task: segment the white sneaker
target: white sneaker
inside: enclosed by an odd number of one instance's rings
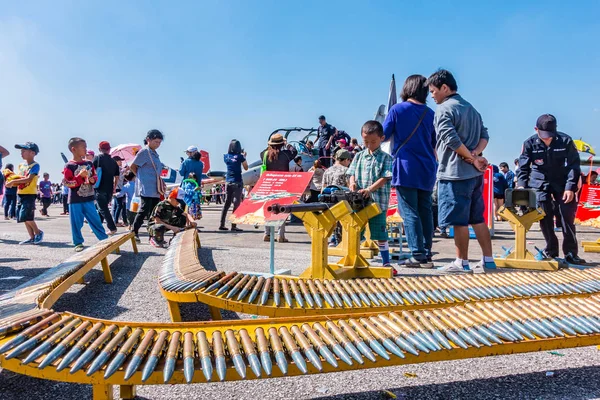
[[[488,272],[492,272],[496,270],[496,266],[495,262],[485,262],[481,260],[474,266],[473,271],[474,274],[484,274]]]
[[[472,272],[468,266],[466,270],[463,266],[457,266],[455,262],[451,262],[443,267],[437,268],[437,271],[444,273],[470,273]]]

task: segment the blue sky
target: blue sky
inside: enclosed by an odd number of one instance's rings
[[[400,88],[405,77],[416,72],[427,76],[441,66],[452,71],[458,80],[459,92],[479,110],[492,137],[486,155],[494,163],[517,157],[523,140],[530,135],[538,115],[548,112],[558,116],[559,129],[600,147],[600,17],[600,1],[555,2],[379,1],[150,1],[43,1],[20,2],[0,0],[0,144],[10,147],[27,139],[39,143],[41,168],[57,178],[63,165],[59,154],[71,136],[83,136],[94,149],[102,139],[113,143],[141,142],[147,129],[159,128],[167,135],[159,152],[164,162],[175,167],[186,146],[193,144],[210,152],[213,169],[223,168],[222,155],[232,137],[241,140],[251,160],[257,159],[271,130],[285,126],[316,127],[318,115],[325,114],[331,123],[357,137],[362,123],[372,118],[379,104],[386,103],[391,73],[395,73]],[[8,161],[19,161],[16,150]]]

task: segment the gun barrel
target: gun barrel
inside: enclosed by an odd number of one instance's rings
[[[267,211],[268,211],[274,214],[284,213],[301,212],[306,212],[323,211],[329,209],[329,204],[325,203],[318,203],[298,204],[282,205],[277,203],[267,206]]]

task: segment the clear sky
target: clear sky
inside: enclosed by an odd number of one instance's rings
[[[164,162],[176,167],[184,149],[191,143],[210,152],[213,169],[223,168],[222,157],[232,137],[241,140],[251,160],[256,160],[271,130],[286,126],[316,127],[319,114],[326,114],[329,122],[357,137],[362,123],[373,117],[378,105],[386,103],[391,74],[395,72],[399,91],[405,77],[416,72],[427,76],[440,67],[450,69],[458,80],[459,92],[480,111],[491,137],[486,156],[495,163],[517,157],[523,140],[532,133],[536,118],[543,113],[552,113],[558,117],[559,129],[600,147],[600,1],[389,1],[268,1],[264,0],[218,1],[0,1],[0,144],[14,151],[7,161],[20,161],[13,145],[30,139],[40,146],[39,162],[56,180],[63,166],[59,153],[66,152],[67,139],[82,135],[94,150],[102,139],[117,143],[141,142],[148,129],[160,128],[167,137],[159,152]]]

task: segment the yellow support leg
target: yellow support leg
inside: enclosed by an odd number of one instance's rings
[[[360,238],[362,230],[367,226],[369,219],[377,215],[381,212],[377,204],[373,203],[359,211],[342,217],[339,221],[342,226],[342,243],[344,243],[346,252],[337,264],[341,267],[368,267],[370,263],[362,256]]]
[[[222,315],[220,309],[216,307],[210,306],[209,307],[209,312],[211,316],[212,320],[217,321],[222,320]]]
[[[298,212],[293,214],[302,220],[306,229],[309,233],[311,240],[311,266],[300,275],[302,278],[329,279],[334,279],[336,273],[328,266],[328,248],[327,239],[332,232],[338,220],[352,213],[352,209],[347,201],[341,201],[326,211],[320,212]]]
[[[123,399],[130,400],[135,398],[136,396],[136,386],[134,385],[120,385],[120,397]]]
[[[302,212],[294,213],[298,218],[302,219],[311,239],[311,266],[300,274],[300,278],[327,279],[374,278],[392,278],[392,268],[372,267],[360,253],[360,232],[370,218],[380,212],[379,208],[375,203],[356,213],[355,218],[351,217],[352,211],[347,201],[343,201],[323,212]],[[343,229],[344,240],[346,241],[347,251],[340,263],[328,264],[328,252],[327,239],[338,221],[343,224],[347,224],[346,229]]]
[[[84,276],[83,276],[75,283],[81,284],[85,284]]]
[[[583,246],[585,252],[596,252],[596,253],[600,252],[600,239],[596,240],[598,241],[586,241],[582,242],[582,246]]]
[[[364,250],[371,251],[374,255],[378,255],[379,253],[379,247],[377,243],[375,241],[371,240],[370,229],[368,225],[367,226],[366,224],[364,236],[365,234],[365,239],[362,243],[361,245],[361,249]]]
[[[168,306],[169,312],[171,319],[172,322],[182,322],[181,318],[180,311],[179,303],[172,301],[168,300]]]
[[[115,254],[120,255],[120,249],[118,246],[115,250]]]
[[[113,389],[112,385],[100,384],[93,384],[92,386],[93,396],[93,400],[113,400],[114,398],[113,393]]]
[[[521,216],[515,214],[507,208],[503,208],[497,213],[507,220],[515,232],[515,243],[513,252],[505,258],[494,258],[497,267],[504,267],[520,269],[528,269],[550,271],[557,271],[559,266],[557,261],[553,260],[536,260],[534,255],[526,248],[526,234],[534,223],[539,221],[544,218],[545,214],[540,208],[529,212]]]
[[[135,236],[132,236],[131,240],[133,251],[136,255],[138,252],[137,244],[135,240]]]
[[[105,258],[101,260],[101,263],[104,275],[105,281],[105,282],[110,284],[111,283],[113,282],[112,274],[111,273],[109,264],[107,258]]]

